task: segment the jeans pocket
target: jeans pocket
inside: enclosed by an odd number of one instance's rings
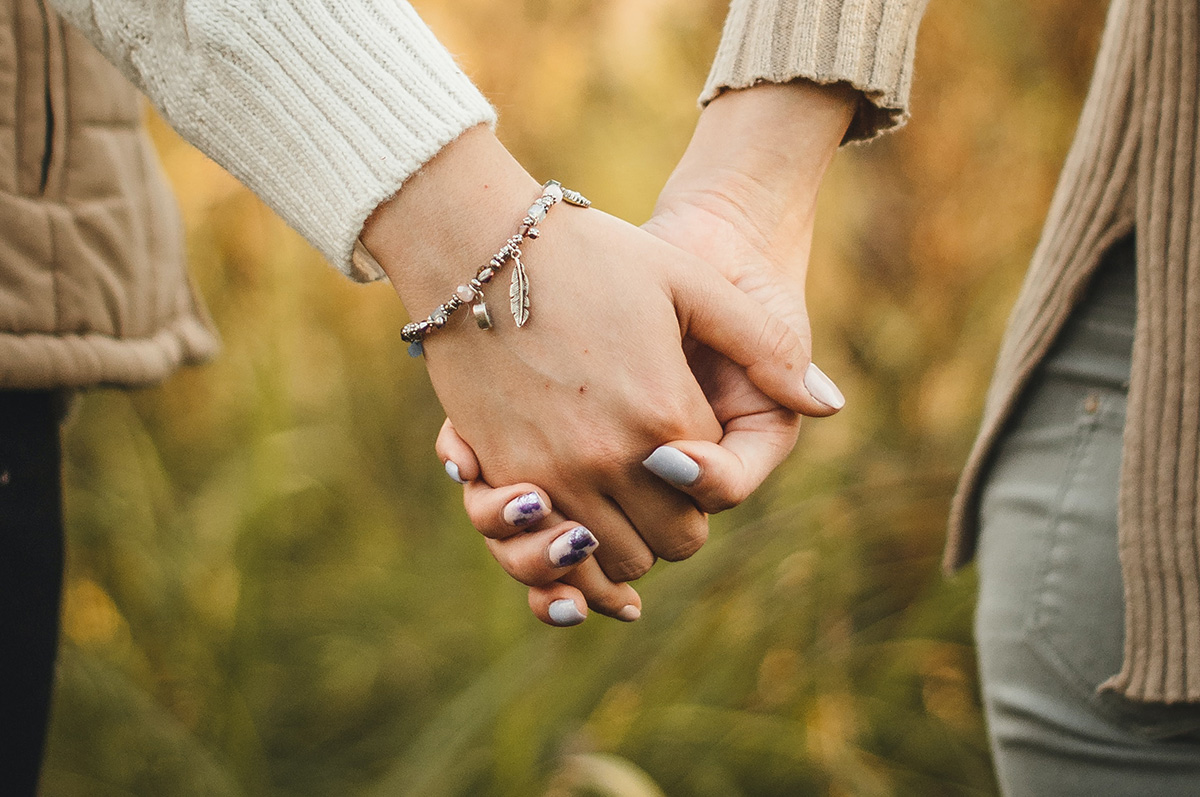
[[[1092,701],[1100,684],[1119,671],[1123,655],[1124,598],[1117,543],[1117,501],[1122,441],[1123,413],[1115,402],[1093,394],[1080,405],[1072,454],[1050,515],[1027,627],[1028,636],[1039,654],[1050,663],[1080,696]]]
[[[1121,670],[1124,652],[1124,591],[1118,549],[1117,504],[1124,419],[1124,397],[1097,395],[1085,399],[1078,418],[1075,447],[1051,517],[1027,631],[1033,649],[1079,697],[1093,705],[1096,711],[1125,728],[1158,739],[1189,736],[1200,729],[1200,706],[1160,706],[1138,703],[1112,693],[1099,693],[1099,686]]]

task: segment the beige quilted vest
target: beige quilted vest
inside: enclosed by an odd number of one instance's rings
[[[153,148],[141,126],[142,103],[136,91],[76,31],[65,24],[42,0],[0,0],[0,389],[79,387],[101,384],[136,385],[160,380],[180,364],[198,362],[216,350],[216,337],[191,288],[184,267],[182,229],[172,194],[161,174]]]

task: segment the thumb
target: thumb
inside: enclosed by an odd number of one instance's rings
[[[837,386],[812,362],[805,343],[788,324],[768,312],[710,267],[698,263],[670,285],[682,334],[724,355],[745,369],[750,380],[764,393],[784,407],[808,416],[829,416],[841,409],[846,401]]]
[[[435,451],[443,462],[447,473],[454,481],[464,484],[481,477],[481,470],[475,452],[468,443],[459,436],[451,421],[447,417],[440,430],[435,445]]]
[[[690,496],[704,512],[715,513],[736,506],[746,499],[788,455],[795,443],[799,427],[799,417],[790,411],[779,408],[757,418],[735,419],[719,444],[706,441],[675,441],[657,448],[642,464],[645,468]]]

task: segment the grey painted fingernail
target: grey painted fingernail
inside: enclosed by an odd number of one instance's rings
[[[804,383],[810,394],[819,402],[833,409],[841,409],[845,404],[845,399],[841,391],[831,379],[814,363],[810,363],[804,378]]]
[[[577,625],[583,622],[587,617],[580,612],[574,601],[569,599],[560,599],[551,603],[549,607],[549,617],[555,625],[564,627]]]
[[[547,554],[552,566],[557,567],[566,567],[576,564],[589,556],[599,545],[598,541],[588,529],[582,526],[578,526],[557,537],[547,548]]]
[[[513,499],[504,506],[503,513],[503,519],[507,524],[519,527],[527,526],[538,521],[547,515],[548,511],[540,496],[537,492],[528,492]]]
[[[447,460],[445,463],[445,470],[447,474],[451,479],[460,484],[466,484],[466,481],[461,477],[459,469],[456,463],[451,460]]]
[[[700,475],[700,466],[696,461],[676,448],[664,445],[657,448],[642,463],[648,470],[669,483],[678,487],[686,487],[695,483]]]
[[[618,619],[627,622],[633,622],[639,619],[641,615],[641,611],[637,606],[630,604],[622,608],[616,615]]]

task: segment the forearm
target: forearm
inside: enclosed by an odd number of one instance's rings
[[[813,225],[818,190],[858,103],[858,93],[845,85],[821,86],[801,80],[786,84],[762,84],[751,88],[725,92],[703,110],[690,144],[661,194],[655,217],[703,212],[755,249],[755,253],[788,268],[791,274],[802,281]]]
[[[821,180],[835,153],[857,105],[858,93],[844,84],[822,86],[802,80],[784,84],[761,84],[752,88],[725,92],[704,109],[688,147],[667,188],[697,188],[706,183],[718,185],[733,203],[776,218],[790,213],[810,214]]]
[[[147,95],[173,127],[262,198],[341,270],[350,271],[350,251],[366,217],[443,147],[471,126],[494,120],[494,112],[407,3],[377,0],[346,4],[327,0],[292,0],[268,3],[221,0],[52,0],[61,13],[77,27]]]

